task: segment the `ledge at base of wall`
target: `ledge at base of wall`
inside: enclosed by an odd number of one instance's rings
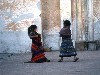
[[[87,50],[91,51],[100,50],[100,40],[96,40],[94,41],[90,41],[86,42],[86,41],[75,42],[75,46],[76,50],[81,51]]]

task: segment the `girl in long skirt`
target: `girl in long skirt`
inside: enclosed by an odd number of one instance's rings
[[[60,36],[62,39],[62,41],[60,49],[60,53],[59,57],[60,57],[62,58],[58,61],[61,62],[63,61],[63,57],[69,57],[74,56],[74,62],[76,62],[79,58],[76,57],[77,54],[75,49],[73,45],[73,43],[71,37],[71,33],[70,26],[71,24],[69,20],[65,20],[64,22],[64,26],[61,30],[59,34],[60,34]]]
[[[46,62],[50,62],[50,60],[48,60],[45,56],[42,45],[41,39],[41,35],[38,33],[37,32],[37,26],[35,25],[31,25],[28,29],[28,34],[30,38],[31,40],[32,38],[32,46],[31,47],[32,57],[30,62],[33,63],[33,62],[38,63]]]

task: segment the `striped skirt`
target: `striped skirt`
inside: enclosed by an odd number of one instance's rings
[[[67,57],[76,56],[77,54],[75,49],[73,45],[72,39],[63,39],[61,44],[60,51],[60,55],[58,56],[63,57]]]
[[[45,62],[46,62],[47,58],[46,59],[44,52],[41,50],[42,49],[37,46],[38,45],[32,44],[31,50],[32,52],[32,56],[31,61],[34,62],[38,63]]]

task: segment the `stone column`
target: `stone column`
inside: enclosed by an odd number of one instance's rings
[[[42,11],[41,15],[42,25],[42,32],[43,40],[43,44],[45,48],[49,48],[52,47],[52,50],[59,50],[59,42],[60,44],[59,39],[59,33],[61,24],[60,21],[60,0],[41,0]]]
[[[86,5],[85,6],[85,23],[86,21],[85,26],[85,31],[86,35],[85,33],[85,39],[88,45],[87,51],[88,50],[95,50],[96,46],[96,43],[94,41],[94,31],[93,18],[93,0],[85,0]]]
[[[76,0],[71,0],[71,11],[72,23],[72,37],[76,42],[77,38],[77,20],[76,7]]]
[[[76,11],[77,15],[77,23],[78,21],[77,25],[78,23],[77,29],[78,27],[77,31],[78,29],[78,39],[77,37],[78,41],[83,41],[84,39],[84,28],[83,15],[84,12],[81,11],[84,9],[84,6],[82,6],[82,2],[84,1],[80,0],[76,0],[77,2],[77,10],[76,8],[77,12]]]
[[[72,29],[72,35],[74,35],[73,38],[74,39],[76,43],[75,44],[76,49],[79,50],[84,50],[84,45],[85,35],[84,31],[85,33],[84,24],[84,3],[83,5],[84,1],[82,0],[72,0],[71,3],[72,1],[71,5],[72,5],[71,9],[72,7],[72,27],[73,31]]]
[[[92,49],[93,48],[94,50],[93,46],[94,48],[93,42],[94,44],[93,40],[94,42],[94,34],[93,19],[93,15],[92,17],[93,13],[93,0],[72,0],[72,20],[73,26],[74,28],[72,29],[77,28],[75,30],[77,31],[73,33],[77,34],[76,35],[76,45],[77,49],[82,50],[84,50],[84,45],[87,44],[83,42],[87,42],[90,43],[86,46],[90,46],[87,48]],[[92,45],[90,44],[91,42],[92,40]]]
[[[71,30],[73,31],[73,35],[76,35],[76,37],[74,36],[73,38],[77,38],[74,40],[79,41],[83,41],[84,39],[84,29],[83,18],[83,14],[82,10],[83,8],[82,4],[82,0],[72,0],[72,4],[71,2],[72,8],[72,26],[74,30],[75,31]]]
[[[74,25],[74,27],[76,23],[76,36],[76,41],[83,41],[84,39],[84,20],[83,22],[84,18],[83,20],[84,15],[83,17],[84,11],[83,13],[84,9],[84,6],[81,4],[83,4],[83,0],[74,0],[76,1],[72,1],[72,23],[73,23],[75,19],[76,21],[77,22],[72,25]],[[73,19],[73,15],[74,13],[74,18]],[[73,11],[74,9],[74,12]]]
[[[86,2],[85,7],[85,40],[88,41],[93,41],[94,39],[94,35],[93,22],[93,0],[85,0],[85,4]]]
[[[88,4],[87,9],[88,9],[87,11],[88,17],[87,15],[88,21],[88,35],[89,41],[94,41],[94,32],[93,19],[93,0],[88,0],[87,4],[88,2],[87,6]]]

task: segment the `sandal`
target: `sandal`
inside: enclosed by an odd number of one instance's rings
[[[63,59],[61,59],[57,62],[63,62]]]
[[[80,59],[76,57],[74,60],[75,63],[76,61]]]
[[[46,62],[50,62],[51,61],[47,59]]]

